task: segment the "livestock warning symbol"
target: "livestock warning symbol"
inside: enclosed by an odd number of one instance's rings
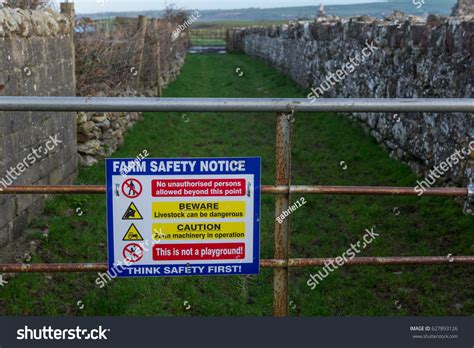
[[[143,241],[143,238],[134,224],[132,224],[127,231],[123,238],[123,241]]]
[[[142,184],[136,179],[134,179],[130,178],[132,179],[127,179],[122,185],[122,191],[125,196],[129,198],[137,198],[142,193],[143,187],[142,189]]]
[[[144,218],[143,217],[139,211],[134,203],[132,202],[127,209],[122,218],[122,220],[141,220]]]

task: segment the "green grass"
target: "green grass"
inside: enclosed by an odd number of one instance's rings
[[[272,269],[262,269],[258,276],[181,277],[177,278],[117,279],[101,290],[95,283],[97,274],[20,274],[0,290],[0,315],[68,315],[93,316],[106,315],[157,316],[272,316],[273,274]],[[307,204],[292,214],[291,257],[326,257],[339,255],[362,237],[365,228],[375,227],[381,235],[359,256],[420,255],[465,255],[474,254],[473,217],[464,216],[459,206],[448,198],[313,196],[306,195]],[[315,273],[319,268],[292,269],[290,284],[291,315],[304,316],[407,316],[474,315],[474,274],[471,266],[379,266],[346,267],[331,274],[313,291],[306,284],[310,273]],[[145,119],[128,132],[124,145],[115,153],[114,157],[135,157],[145,149],[154,157],[223,156],[262,156],[262,184],[273,184],[275,177],[274,137],[275,115],[271,113],[229,114],[193,113],[145,114]],[[309,113],[296,115],[293,138],[293,184],[378,185],[412,186],[417,179],[406,166],[392,159],[355,123],[342,116]],[[189,55],[179,78],[165,92],[166,97],[304,97],[308,92],[297,87],[286,77],[252,58],[241,55]],[[94,196],[60,196],[48,202],[44,216],[35,223],[36,227],[49,228],[50,235],[31,262],[94,262],[106,260],[105,196]],[[272,258],[274,250],[274,196],[262,195],[261,258]],[[103,162],[91,168],[81,169],[77,184],[104,184],[105,172]],[[78,206],[85,212],[81,217],[75,213]],[[245,73],[241,78],[236,73],[236,67]],[[341,168],[340,161],[346,161],[347,170]],[[84,308],[78,309],[78,301],[82,301]],[[185,310],[185,300],[192,307]]]

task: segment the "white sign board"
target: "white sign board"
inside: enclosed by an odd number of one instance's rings
[[[259,272],[260,189],[260,158],[185,158],[165,159],[106,159],[107,179],[108,253],[109,270],[120,277],[252,274]]]

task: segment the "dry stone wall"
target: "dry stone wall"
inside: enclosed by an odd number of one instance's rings
[[[378,20],[368,17],[345,19],[333,17],[322,17],[313,22],[290,23],[289,25],[235,29],[229,32],[229,51],[241,50],[250,55],[259,57],[288,75],[299,84],[307,89],[308,95],[302,96],[315,99],[327,97],[378,98],[424,98],[447,97],[472,98],[473,70],[472,62],[474,22],[472,16],[442,18],[430,15],[427,20],[396,13],[386,20]],[[462,113],[450,114],[443,113],[393,114],[365,113],[352,116],[362,121],[367,131],[395,157],[405,161],[421,176],[426,175],[428,170],[465,146],[474,139],[474,115]],[[473,175],[474,151],[470,159],[466,157],[444,176],[439,183],[446,182],[464,185]],[[362,56],[362,51],[367,44],[377,46],[363,63],[355,59]],[[345,71],[340,73],[338,82],[328,77],[337,73],[343,66]],[[349,69],[350,58],[359,65]]]
[[[77,114],[78,135],[77,133],[79,164],[85,166],[91,166],[95,164],[102,158],[110,156],[119,146],[123,144],[124,136],[127,130],[133,126],[142,117],[140,113],[132,112],[133,113],[119,112],[99,112],[95,113],[91,112],[81,112]]]
[[[0,10],[0,96],[75,96],[74,57],[70,26],[66,17],[52,11],[32,11],[4,8]],[[71,183],[76,174],[77,166],[77,149],[75,113],[27,112],[0,112],[0,189],[13,185],[51,185]],[[44,195],[0,195],[0,246],[12,241],[18,237],[32,219],[36,217],[43,204]]]

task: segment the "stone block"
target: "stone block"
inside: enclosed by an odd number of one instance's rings
[[[74,84],[70,82],[75,78],[72,61],[73,49],[70,36],[60,35],[70,31],[65,17],[53,13],[47,14],[43,11],[24,11],[24,21],[31,21],[31,28],[27,31],[24,26],[12,25],[7,34],[1,23],[0,38],[0,95],[71,95],[75,95]],[[12,183],[18,185],[46,184],[50,182],[63,182],[75,175],[76,169],[75,163],[76,139],[75,113],[25,112],[0,112],[0,172],[3,176],[10,167],[17,167],[20,162],[23,173]],[[1,195],[0,200],[0,245],[15,239],[32,219],[37,217],[42,208],[44,195],[25,195],[11,196]],[[40,158],[35,157],[35,164],[26,158],[41,146],[45,149],[45,142],[56,133],[64,138],[64,144],[53,151],[41,153]],[[0,17],[6,14],[11,16],[10,9],[0,9]],[[4,35],[10,35],[6,38],[2,37],[2,29]]]

